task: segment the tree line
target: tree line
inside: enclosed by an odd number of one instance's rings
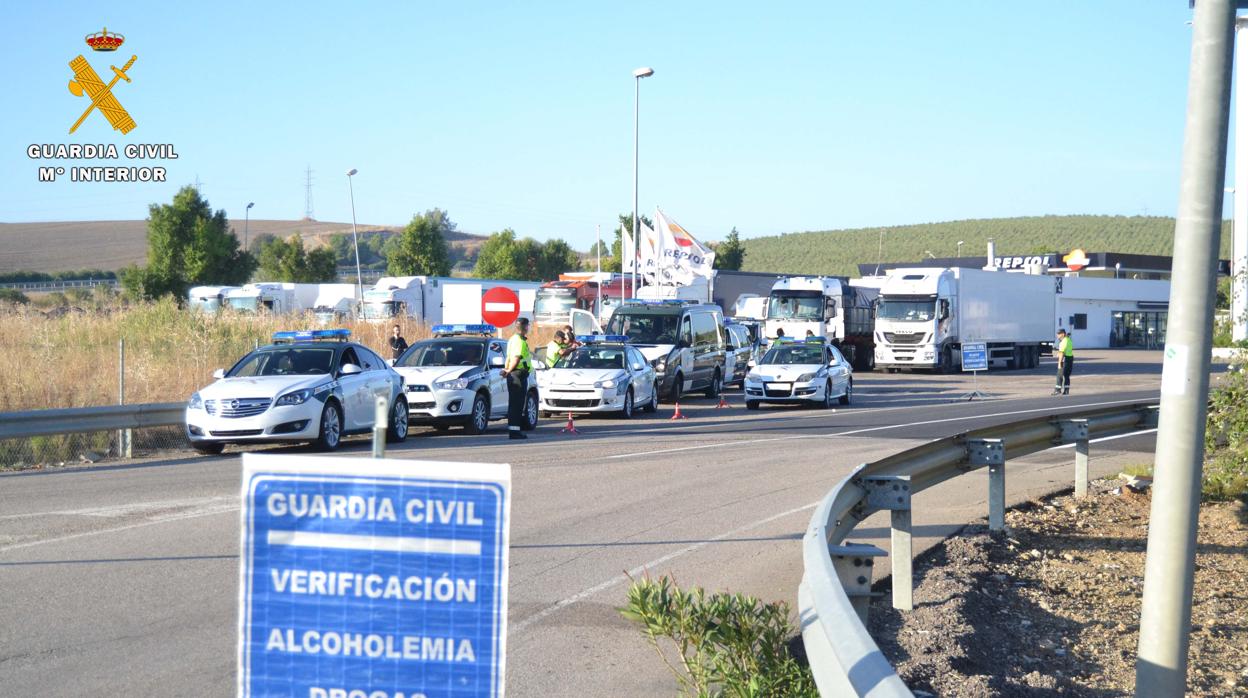
[[[254,278],[268,281],[305,283],[334,282],[339,267],[355,267],[356,246],[350,234],[331,234],[326,245],[308,249],[298,232],[285,238],[260,233],[244,250],[223,209],[214,211],[196,188],[189,186],[180,189],[169,204],[152,204],[149,208],[146,265],[130,265],[118,273],[124,290],[130,297],[154,299],[168,295],[183,299],[191,287],[199,285],[241,285]],[[490,234],[474,253],[450,247],[448,237],[463,237],[446,211],[436,208],[414,215],[400,233],[370,231],[359,235],[359,265],[393,276],[449,276],[456,267],[477,277],[540,281],[556,279],[563,272],[596,266],[595,256],[583,256],[560,238],[540,242],[530,237],[521,238],[510,228]],[[746,252],[735,228],[718,248],[719,268],[740,268]],[[613,245],[602,244],[603,271],[620,271],[621,237],[617,228]],[[621,225],[631,226],[632,215],[620,215]]]

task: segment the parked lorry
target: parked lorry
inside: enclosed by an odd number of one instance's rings
[[[188,293],[188,307],[201,312],[216,313],[222,308],[227,294],[239,288],[235,286],[198,286],[190,289]]]
[[[878,294],[875,288],[857,285],[847,277],[802,276],[781,278],[774,283],[768,297],[764,330],[767,338],[774,339],[783,331],[785,337],[801,340],[808,332],[836,346],[856,370],[872,370],[874,357],[873,342],[873,305]]]
[[[370,289],[363,293],[362,315],[365,320],[385,321],[398,317],[411,318],[425,325],[448,324],[481,324],[481,298],[485,291],[502,285],[516,292],[520,302],[520,316],[532,319],[537,290],[543,285],[538,282],[417,276],[407,277],[383,277]]]
[[[961,346],[967,342],[986,342],[990,362],[1004,363],[1008,368],[1032,368],[1038,366],[1040,355],[1051,347],[1055,320],[1055,280],[1052,276],[962,268],[902,268],[889,271],[881,287],[875,322],[875,364],[892,372],[902,368],[921,368],[950,371],[961,367]]]
[[[240,288],[227,292],[224,303],[233,310],[241,312],[268,312],[278,314],[294,313],[312,310],[321,284],[259,282],[247,284]]]
[[[622,295],[631,294],[631,280],[625,279],[622,275],[605,272],[568,272],[560,275],[560,279],[544,283],[537,292],[534,308],[534,323],[543,326],[562,326],[570,322],[570,309],[587,310],[604,323],[611,313],[603,307],[617,302]]]
[[[354,318],[358,311],[359,302],[356,285],[348,283],[334,283],[332,284],[320,284],[312,309],[319,325],[327,326],[341,320]]]

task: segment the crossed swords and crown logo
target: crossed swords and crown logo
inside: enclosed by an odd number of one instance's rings
[[[92,112],[98,108],[114,129],[126,134],[136,126],[135,121],[111,92],[119,80],[132,82],[127,72],[135,62],[138,56],[132,55],[122,68],[110,66],[115,75],[106,85],[82,55],[78,56],[68,64],[73,71],[75,78],[68,83],[68,89],[76,96],[88,95],[91,100],[90,104],[70,129],[69,133],[73,134]],[[108,32],[106,27],[103,31],[85,36],[85,41],[94,51],[109,52],[114,51],[124,43],[125,37],[121,34]]]

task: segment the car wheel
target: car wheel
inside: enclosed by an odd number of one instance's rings
[[[539,404],[538,396],[535,392],[531,392],[527,395],[524,410],[524,422],[521,428],[526,431],[531,431],[537,427],[539,418],[539,412],[538,408]]]
[[[632,388],[630,387],[625,394],[623,406],[620,412],[620,417],[623,419],[631,419],[634,411],[634,396]]]
[[[683,374],[677,373],[673,382],[672,388],[669,392],[668,401],[674,403],[678,402],[682,392],[683,384]]]
[[[389,443],[400,443],[405,441],[408,435],[409,428],[408,415],[408,405],[405,398],[399,397],[394,403],[391,412],[389,423],[387,426],[386,439]]]
[[[652,383],[650,394],[651,394],[650,400],[643,408],[644,411],[648,413],[653,413],[657,411],[658,407],[658,394],[657,390],[658,388],[657,384]]]
[[[848,380],[844,394],[839,399],[839,404],[844,405],[850,405],[852,400],[852,393],[853,387],[852,378]]]
[[[717,368],[710,384],[705,391],[706,398],[717,398],[720,394],[723,387],[723,380],[722,375]]]
[[[825,392],[823,401],[821,406],[825,409],[830,409],[833,405],[833,399],[831,395],[832,385],[830,380],[825,383]]]
[[[192,443],[192,448],[198,453],[202,455],[216,455],[222,453],[225,444],[219,443],[205,442],[203,443]]]
[[[477,393],[473,401],[469,415],[464,423],[465,431],[470,434],[481,434],[487,430],[489,422],[489,404],[486,396],[482,393]]]
[[[758,410],[760,406],[759,401],[746,401],[745,405],[748,410]]]
[[[319,434],[315,444],[318,451],[332,451],[338,448],[341,440],[343,423],[341,410],[337,402],[331,401],[325,405],[321,417]]]

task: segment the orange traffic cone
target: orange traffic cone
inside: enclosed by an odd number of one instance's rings
[[[716,405],[716,409],[723,408],[728,408],[732,406],[727,401],[725,396],[721,393],[720,395],[718,404]]]
[[[673,414],[668,420],[672,420],[687,419],[687,417],[681,412],[680,407],[678,400],[675,403],[675,410]]]
[[[566,426],[562,429],[560,433],[580,434],[579,430],[575,427],[573,419],[573,415],[570,410],[568,413],[568,420]]]

